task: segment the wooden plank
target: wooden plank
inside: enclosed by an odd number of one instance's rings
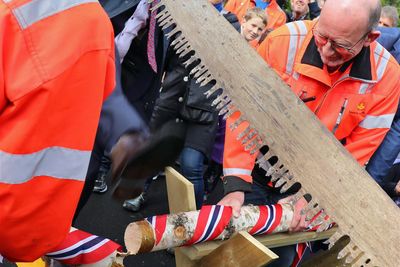
[[[196,205],[194,191],[194,187],[192,183],[187,180],[187,179],[174,169],[171,167],[167,167],[165,170],[167,190],[168,200],[169,207],[170,213],[175,213],[191,211],[196,210]]]
[[[322,240],[329,238],[337,229],[336,227],[327,231],[319,233],[314,232],[300,233],[288,233],[268,235],[262,236],[260,237],[256,236],[255,239],[265,246],[269,248],[273,248],[278,247],[300,243],[309,241]],[[224,241],[211,241],[203,243],[188,247],[183,248],[182,253],[192,260],[197,260],[207,255],[220,246]]]
[[[184,251],[185,248],[176,248],[175,251],[175,259],[176,267],[195,267],[198,261],[190,259],[186,253]]]
[[[221,267],[260,267],[278,258],[278,256],[259,242],[256,239],[246,232],[240,232],[235,234],[228,240],[227,240],[221,245],[206,256],[201,259],[198,265],[200,267],[218,266]]]
[[[167,23],[182,33],[179,37],[177,47],[180,51],[195,50],[195,56],[201,59],[202,69],[197,74],[199,79],[208,78],[216,80],[216,89],[222,88],[232,101],[232,107],[239,109],[271,150],[292,173],[295,181],[300,182],[304,191],[310,193],[313,198],[340,227],[340,235],[349,235],[352,240],[351,246],[356,246],[371,258],[371,265],[390,266],[400,266],[400,259],[397,248],[400,243],[400,233],[398,223],[400,219],[400,210],[380,187],[354,159],[318,119],[277,75],[272,69],[268,68],[263,60],[244,40],[215,9],[204,0],[193,1],[179,0],[161,0],[159,5],[164,7],[159,22]],[[216,50],[222,53],[211,53]],[[378,247],[377,244],[386,244]]]

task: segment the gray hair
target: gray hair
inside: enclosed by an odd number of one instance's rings
[[[381,15],[381,11],[382,9],[380,1],[376,1],[376,5],[370,9],[369,13],[368,30],[371,31],[377,28],[379,23],[379,20]]]
[[[385,6],[382,8],[381,15],[381,16],[387,18],[391,19],[393,23],[393,27],[397,27],[398,23],[399,15],[396,7],[392,6]]]

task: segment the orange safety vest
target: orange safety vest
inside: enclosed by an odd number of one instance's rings
[[[286,23],[286,15],[284,11],[280,7],[277,3],[276,0],[272,0],[268,6],[265,10],[267,15],[267,19],[268,23],[266,29],[274,29],[279,27]],[[226,10],[233,13],[237,16],[240,23],[241,23],[248,9],[253,8],[257,5],[254,0],[228,0],[224,8]]]
[[[347,149],[362,166],[366,163],[380,144],[390,127],[398,106],[400,94],[400,67],[393,57],[381,45],[376,42],[365,48],[350,62],[344,64],[332,79],[321,60],[315,44],[311,30],[315,22],[309,21],[298,21],[288,24],[270,33],[258,49],[259,53],[290,87],[299,98],[303,99],[315,97],[316,99],[305,103],[328,129],[333,132],[337,139],[342,141]],[[241,144],[235,139],[239,129],[232,133],[228,129],[226,135],[224,157],[224,166],[227,170],[226,175],[233,175],[238,176],[247,181],[251,181],[251,171],[254,166],[255,155],[251,156],[243,149]],[[232,118],[231,118],[227,122],[228,126]]]
[[[12,261],[33,261],[51,250],[64,240],[70,229],[73,216],[84,182],[96,132],[102,102],[111,92],[115,85],[115,76],[113,30],[107,15],[96,0],[0,0],[0,175],[0,254]]]

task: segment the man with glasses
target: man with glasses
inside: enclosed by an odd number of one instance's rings
[[[400,91],[400,69],[398,64],[388,51],[375,41],[381,35],[376,29],[380,17],[381,7],[379,0],[327,0],[317,21],[298,21],[287,24],[270,33],[260,46],[257,51],[290,87],[293,91],[337,138],[362,166],[366,163],[379,145],[390,127],[398,106]],[[256,155],[252,156],[242,146],[235,135],[237,132],[226,131],[224,162],[224,186],[225,196],[219,204],[232,206],[234,214],[238,215],[244,202],[253,203],[263,197],[264,202],[286,201],[291,198],[280,194],[278,190],[268,187],[270,180],[258,166],[254,167]],[[309,226],[301,212],[307,201],[303,198],[296,203],[294,217],[290,227],[290,231],[300,231]],[[290,255],[290,248],[279,254]],[[287,266],[285,263],[278,266]]]

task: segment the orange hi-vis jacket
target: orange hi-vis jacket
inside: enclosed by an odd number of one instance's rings
[[[280,7],[275,0],[271,0],[271,1],[266,9],[267,19],[268,23],[266,28],[271,30],[279,27],[286,23],[286,15],[284,11]],[[247,10],[256,6],[255,0],[228,0],[224,8],[226,10],[233,13],[237,16],[240,23],[241,23],[245,15]]]
[[[12,261],[33,261],[51,250],[64,240],[70,229],[73,215],[83,186],[93,145],[102,103],[115,87],[114,42],[112,26],[107,15],[96,0],[0,0],[0,230],[0,254]]]
[[[315,22],[307,21],[298,21],[284,25],[270,33],[258,49],[259,53],[267,62],[291,88],[300,99],[315,99],[305,103],[328,129],[333,132],[337,139],[341,141],[347,149],[362,166],[367,162],[379,145],[390,127],[398,106],[400,91],[400,67],[393,57],[381,45],[376,42],[365,48],[352,60],[343,65],[332,77],[327,71],[321,60],[315,44],[311,30]],[[226,131],[224,158],[224,175],[238,177],[248,182],[252,181],[251,175],[256,155],[250,156],[236,138],[237,134],[243,129],[244,125],[232,132]],[[227,124],[228,125],[235,118],[229,118]]]

